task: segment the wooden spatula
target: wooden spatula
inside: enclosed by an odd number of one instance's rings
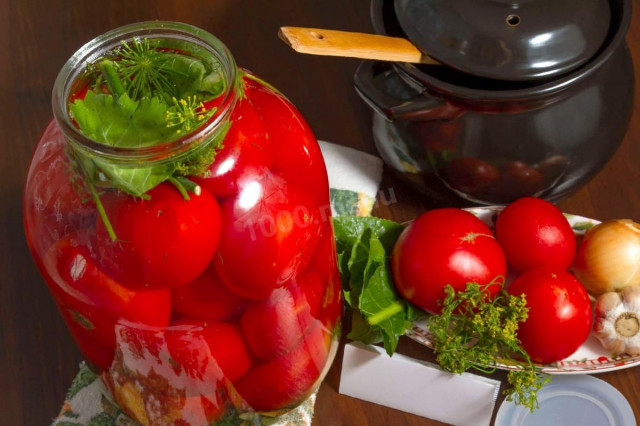
[[[309,28],[293,27],[281,27],[279,31],[279,37],[296,51],[301,53],[326,56],[348,57],[386,61],[431,64],[441,64],[422,52],[408,40],[400,38],[361,33]]]

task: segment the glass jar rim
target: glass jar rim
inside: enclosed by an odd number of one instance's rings
[[[119,27],[98,36],[80,47],[66,62],[59,73],[54,84],[52,96],[52,104],[54,119],[65,137],[76,146],[94,155],[111,160],[127,162],[161,161],[173,157],[177,153],[182,153],[197,145],[222,126],[229,118],[235,102],[236,93],[237,66],[231,53],[224,43],[210,33],[192,25],[169,21],[144,21]],[[84,71],[87,63],[92,63],[107,52],[121,46],[121,42],[149,36],[159,39],[175,39],[194,44],[212,54],[221,65],[226,84],[218,108],[213,116],[205,123],[182,136],[165,142],[143,147],[115,147],[95,140],[83,134],[72,121],[68,109],[67,101],[74,83]]]

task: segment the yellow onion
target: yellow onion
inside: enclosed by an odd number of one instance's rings
[[[619,290],[628,286],[640,286],[640,225],[628,219],[603,222],[588,230],[583,241],[579,246],[573,268],[574,273],[591,295],[597,296],[606,292]]]

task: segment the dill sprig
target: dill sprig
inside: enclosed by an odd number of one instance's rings
[[[527,407],[532,411],[538,407],[536,394],[550,379],[549,375],[539,373],[517,337],[518,324],[526,320],[528,313],[525,296],[514,296],[501,289],[492,300],[488,297],[485,286],[481,286],[476,283],[468,283],[466,291],[457,293],[450,285],[445,288],[446,296],[443,302],[441,315],[432,315],[427,322],[431,334],[438,363],[446,370],[458,374],[472,368],[485,373],[495,373],[497,359],[514,366],[514,370],[508,372],[508,381],[512,387],[504,391],[508,400]]]
[[[169,96],[177,96],[175,87],[163,71],[164,64],[167,60],[167,53],[157,49],[156,43],[152,43],[148,38],[134,38],[130,44],[122,40],[122,46],[116,51],[118,68],[127,83],[127,92],[132,99],[138,99],[141,97],[150,97],[157,94],[166,94]]]
[[[165,116],[168,128],[177,127],[176,132],[178,134],[186,133],[198,127],[215,113],[216,108],[206,110],[202,102],[198,100],[196,96],[187,96],[187,99],[176,99],[176,97],[172,97],[173,106],[167,109]]]

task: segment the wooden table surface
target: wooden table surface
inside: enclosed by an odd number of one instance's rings
[[[0,425],[45,425],[56,415],[81,359],[29,254],[22,227],[21,208],[22,190],[30,157],[40,133],[51,116],[51,91],[55,77],[66,59],[85,42],[110,29],[132,22],[157,19],[183,21],[210,31],[227,44],[240,65],[254,71],[283,91],[302,112],[319,138],[374,153],[371,128],[371,111],[354,91],[352,79],[359,60],[307,56],[294,53],[277,38],[278,27],[288,25],[370,32],[369,5],[366,0],[295,0],[261,1],[254,0],[156,1],[102,1],[25,0],[0,2],[0,92],[5,100],[0,106],[0,309]],[[625,217],[640,221],[640,100],[636,91],[636,105],[628,134],[614,158],[587,186],[559,204],[563,210],[602,220]],[[337,394],[341,353],[319,393],[314,424],[321,425],[433,425],[437,422]],[[377,209],[374,214],[400,221],[411,219],[432,206],[387,171],[381,189],[394,191],[397,202]],[[632,405],[636,418],[640,418],[640,367],[597,375],[621,391]],[[640,16],[636,12],[628,40],[636,65],[636,80],[640,69]],[[402,350],[429,359],[428,351],[403,341]],[[504,375],[499,373],[494,376],[504,381]]]

